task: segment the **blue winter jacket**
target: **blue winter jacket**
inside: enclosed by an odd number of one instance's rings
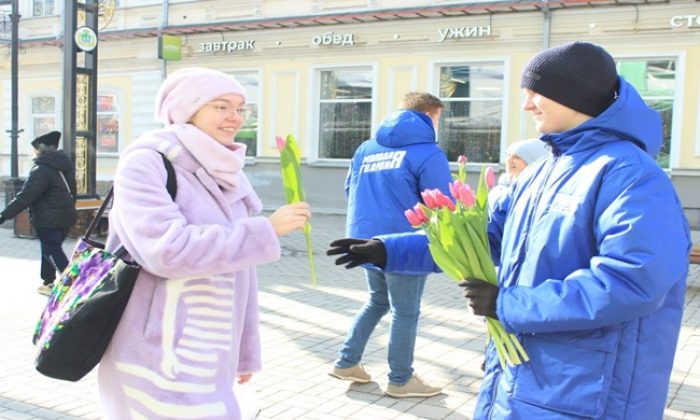
[[[401,110],[390,115],[383,120],[374,137],[362,143],[355,151],[345,183],[345,191],[349,198],[346,231],[348,237],[366,238],[381,234],[415,231],[404,216],[405,210],[410,209],[422,200],[420,194],[423,190],[438,188],[449,196],[448,185],[451,181],[450,169],[446,156],[436,143],[434,129],[431,120],[426,114],[410,110]]]
[[[687,222],[670,180],[652,158],[660,151],[662,135],[659,114],[647,107],[634,88],[621,78],[619,97],[604,113],[569,131],[541,137],[552,146],[553,155],[527,168],[494,211],[488,227],[494,262],[500,265],[497,315],[507,331],[517,334],[531,360],[524,364],[502,370],[492,346],[487,349],[486,371],[475,413],[475,419],[662,419],[682,316],[691,242]],[[425,238],[416,235],[384,238],[388,253],[387,271],[415,271],[436,269],[429,258],[409,258],[416,253],[427,256]]]

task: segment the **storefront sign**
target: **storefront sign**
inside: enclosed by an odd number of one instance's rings
[[[679,15],[677,16],[673,16],[670,20],[670,26],[675,28],[684,26],[691,27],[700,27],[700,15]]]
[[[322,35],[318,35],[312,38],[313,45],[354,45],[353,34],[336,34],[332,32],[327,32]]]
[[[491,36],[491,25],[487,26],[480,26],[464,27],[448,28],[438,29],[440,40],[438,41],[442,42],[447,39],[454,38],[466,38],[487,37]]]
[[[212,53],[221,52],[232,53],[238,51],[251,51],[255,49],[255,40],[249,40],[247,41],[225,41],[211,42],[199,43],[198,46],[199,47],[198,52],[203,53]]]
[[[160,36],[159,43],[159,52],[158,57],[162,59],[172,61],[181,60],[182,41],[180,36],[170,35],[164,34]]]

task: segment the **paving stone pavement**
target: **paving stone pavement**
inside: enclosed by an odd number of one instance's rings
[[[386,347],[388,316],[377,328],[367,347],[363,362],[374,381],[363,385],[332,379],[327,374],[353,317],[367,299],[362,270],[347,270],[335,266],[324,254],[330,240],[343,236],[345,215],[315,214],[312,236],[319,285],[314,289],[310,283],[307,257],[303,235],[296,233],[284,238],[282,260],[259,268],[261,319],[264,370],[254,375],[253,384],[260,411],[258,419],[470,419],[480,383],[480,366],[485,336],[483,320],[469,313],[460,289],[443,275],[431,275],[425,289],[414,364],[417,373],[431,382],[444,386],[444,393],[430,398],[393,399],[382,394],[387,381]],[[33,367],[34,348],[31,343],[32,330],[46,299],[35,292],[39,283],[39,244],[37,240],[14,238],[8,222],[0,231],[0,265],[6,274],[2,277],[3,302],[0,308],[2,339],[0,343],[0,419],[101,419],[95,371],[77,383],[53,380],[37,373]],[[700,265],[691,266],[683,324],[664,419],[700,419]],[[74,240],[65,242],[66,252],[72,250]],[[696,244],[700,244],[700,231],[693,233]]]

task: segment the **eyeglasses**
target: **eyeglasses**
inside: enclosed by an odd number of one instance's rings
[[[226,115],[237,115],[243,118],[246,118],[248,114],[249,108],[245,107],[235,107],[223,104],[214,103],[212,104],[207,104],[204,106],[209,106],[217,111],[221,114]]]

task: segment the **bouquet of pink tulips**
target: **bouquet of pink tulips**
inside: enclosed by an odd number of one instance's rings
[[[419,203],[404,213],[412,226],[423,229],[428,238],[430,251],[435,262],[443,272],[456,281],[467,279],[478,279],[497,285],[497,274],[491,256],[487,231],[488,213],[487,190],[495,184],[495,175],[492,168],[488,167],[482,170],[476,193],[466,182],[466,157],[459,156],[459,177],[449,186],[451,194],[455,201],[438,190],[425,190],[421,195],[425,204]],[[493,341],[502,367],[505,368],[506,364],[517,365],[529,360],[528,356],[515,335],[507,333],[501,323],[496,319],[486,317],[488,338]]]

